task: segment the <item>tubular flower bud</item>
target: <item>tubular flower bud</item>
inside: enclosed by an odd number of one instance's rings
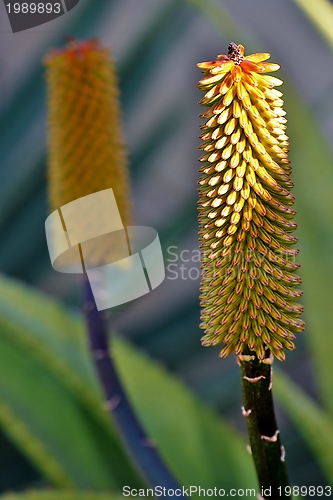
[[[130,195],[126,154],[123,138],[116,71],[110,59],[109,50],[102,48],[97,40],[81,42],[71,41],[64,50],[52,50],[46,58],[48,91],[49,151],[49,198],[52,210],[77,199],[112,187],[123,224],[128,225],[130,221]],[[97,262],[108,260],[103,247],[100,255],[94,255],[91,259]],[[89,213],[82,215],[82,224],[89,224]],[[101,217],[109,217],[111,214],[100,214]]]
[[[279,70],[279,65],[265,62],[271,54],[261,53],[244,56],[244,46],[231,43],[228,48],[228,55],[219,55],[215,61],[198,63],[204,74],[198,86],[205,94],[199,104],[208,108],[201,116],[206,122],[201,126],[203,143],[199,148],[203,150],[199,196],[199,236],[201,245],[202,275],[201,287],[202,327],[206,331],[201,343],[205,346],[224,344],[220,354],[222,358],[234,352],[238,355],[248,348],[262,360],[272,352],[279,360],[285,360],[284,349],[294,350],[294,333],[304,330],[304,323],[299,318],[304,310],[296,301],[303,294],[297,288],[301,280],[294,272],[300,266],[294,261],[298,250],[291,247],[298,239],[292,234],[297,226],[293,219],[296,212],[291,208],[295,199],[290,191],[292,187],[285,114],[281,92],[275,89],[282,81],[265,73]]]

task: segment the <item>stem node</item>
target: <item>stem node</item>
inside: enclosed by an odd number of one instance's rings
[[[248,361],[241,361],[244,411],[243,415],[247,417],[246,420],[252,454],[258,477],[261,491],[270,488],[271,493],[270,500],[285,498],[279,496],[279,492],[284,490],[285,486],[289,486],[289,482],[284,461],[285,457],[285,452],[280,440],[280,432],[277,426],[274,409],[271,387],[272,384],[271,379],[272,368],[271,364],[262,363],[256,356],[254,360]],[[245,408],[252,409],[248,416],[249,410],[245,410]]]

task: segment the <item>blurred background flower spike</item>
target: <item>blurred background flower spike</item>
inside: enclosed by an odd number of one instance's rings
[[[80,42],[71,40],[63,50],[53,50],[46,58],[48,90],[49,146],[49,196],[51,208],[56,210],[77,199],[112,188],[120,214],[122,223],[126,227],[129,223],[131,210],[129,180],[126,155],[123,137],[116,70],[110,59],[109,50],[102,48],[97,40]],[[149,485],[176,489],[178,485],[161,458],[155,446],[145,433],[127,397],[109,352],[108,339],[109,326],[104,313],[98,312],[89,282],[85,278],[84,287],[84,304],[83,309],[86,319],[88,334],[92,356],[106,400],[106,410],[111,414],[128,452],[138,470]],[[95,265],[108,264],[108,254],[106,245],[97,243],[90,248],[88,258]],[[86,212],[82,203],[83,210],[77,223],[85,226],[95,221],[95,214],[90,214],[90,204]],[[106,220],[114,215],[100,208],[99,217]]]

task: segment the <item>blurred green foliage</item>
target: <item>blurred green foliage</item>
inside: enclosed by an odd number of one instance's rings
[[[124,498],[123,495],[120,495],[108,493],[99,493],[93,492],[89,493],[67,492],[55,492],[48,490],[44,491],[38,492],[31,492],[19,495],[11,494],[3,496],[3,500],[69,500],[120,500]]]
[[[127,460],[111,424],[106,425],[99,392],[87,355],[84,326],[81,317],[70,313],[57,303],[26,287],[8,279],[1,278],[0,291],[1,310],[0,315],[1,342],[0,347],[0,421],[5,431],[27,455],[54,486],[103,490],[108,489],[119,490],[124,485],[139,487],[140,483]],[[206,408],[178,381],[157,365],[116,337],[113,343],[114,355],[130,397],[150,436],[159,446],[162,455],[182,485],[189,486],[194,482],[203,487],[236,487],[241,476],[243,487],[255,487],[255,474],[250,457],[246,451],[245,442],[232,427]],[[22,304],[19,310],[15,304]]]

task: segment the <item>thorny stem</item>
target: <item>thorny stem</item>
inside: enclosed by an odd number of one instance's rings
[[[112,417],[129,455],[137,468],[145,480],[151,487],[160,486],[173,490],[180,487],[164,463],[159,454],[154,443],[147,436],[138,420],[125,392],[109,351],[106,321],[104,315],[97,310],[88,278],[84,280],[84,304],[83,309],[86,320],[91,353],[106,401],[106,408]],[[167,494],[162,498],[168,498]],[[177,498],[185,498],[181,496]]]
[[[251,450],[259,482],[262,497],[266,499],[263,491],[266,490],[267,499],[274,500],[279,500],[290,497],[286,496],[284,492],[285,487],[289,485],[287,473],[284,460],[285,456],[285,452],[280,440],[279,430],[277,426],[272,395],[272,368],[271,364],[272,360],[268,359],[268,363],[261,362],[249,351],[250,356],[240,356],[239,359],[241,367],[243,396],[244,406],[242,410],[246,420],[250,443]]]

